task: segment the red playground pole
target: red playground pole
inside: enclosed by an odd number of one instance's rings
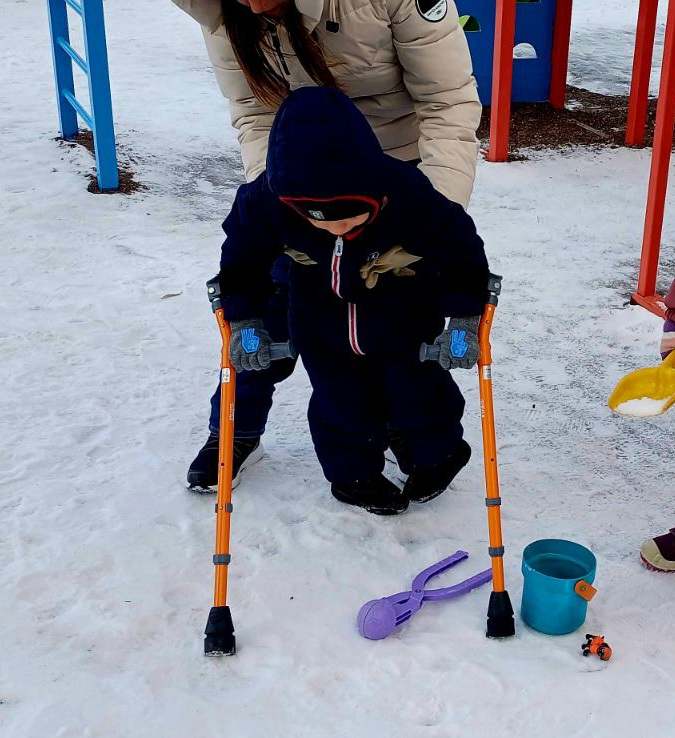
[[[487,156],[488,161],[495,162],[504,162],[508,158],[513,69],[513,54],[515,34],[516,6],[516,0],[496,0],[495,39],[494,50],[490,126],[490,144]]]
[[[557,0],[552,52],[551,85],[550,83],[549,101],[552,107],[559,109],[564,108],[565,104],[570,40],[572,15],[572,0]]]
[[[638,288],[633,297],[633,301],[658,314],[663,314],[665,308],[656,294],[656,280],[657,274],[672,145],[675,126],[675,0],[669,0],[664,43],[664,47],[650,175]]]
[[[654,42],[657,19],[658,0],[640,0],[636,33],[636,37],[628,111],[628,116],[625,140],[627,146],[644,146],[647,115],[649,87],[652,63]]]

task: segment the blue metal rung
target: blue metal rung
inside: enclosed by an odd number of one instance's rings
[[[93,119],[80,103],[74,96],[74,95],[67,90],[63,90],[62,93],[65,98],[86,124],[92,129],[94,125]]]
[[[47,0],[60,125],[62,136],[67,139],[75,136],[78,131],[78,116],[92,130],[98,183],[101,191],[118,189],[119,182],[111,99],[103,7],[103,0]],[[67,5],[81,17],[84,34],[84,56],[80,55],[70,44]],[[87,111],[76,98],[72,68],[72,61],[85,73],[88,81],[91,112]]]
[[[85,74],[89,75],[89,65],[62,36],[56,39],[58,44],[82,70]]]
[[[78,0],[65,0],[68,5],[77,13],[81,16],[82,16],[83,12],[82,6]]]

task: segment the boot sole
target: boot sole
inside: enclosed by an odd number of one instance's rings
[[[646,568],[651,571],[666,574],[675,574],[675,569],[666,569],[657,567],[651,563],[640,553],[641,564]]]
[[[241,475],[261,460],[265,454],[264,448],[262,442],[244,461],[241,466],[238,473],[232,480],[232,490],[236,489],[239,485],[241,481]],[[190,493],[201,495],[217,494],[217,485],[205,487],[203,486],[194,486],[188,485],[187,488]]]
[[[400,514],[404,512],[409,508],[407,503],[405,507],[398,509],[374,506],[372,505],[363,505],[356,502],[351,498],[345,497],[339,494],[332,492],[334,498],[342,503],[363,509],[372,514],[383,516],[391,516]]]
[[[441,490],[433,493],[421,498],[410,498],[411,502],[419,504],[424,504],[433,500],[448,491],[451,482],[449,482],[447,486]]]

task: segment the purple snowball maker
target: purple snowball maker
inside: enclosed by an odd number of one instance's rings
[[[442,573],[469,556],[467,552],[459,550],[449,557],[429,567],[416,576],[413,581],[411,590],[365,603],[358,612],[357,623],[359,632],[363,637],[373,640],[385,639],[400,625],[409,619],[421,608],[425,601],[437,601],[455,598],[491,581],[492,573],[489,569],[453,586],[434,590],[425,590],[425,586],[432,577]]]

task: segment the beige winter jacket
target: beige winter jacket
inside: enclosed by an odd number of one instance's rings
[[[453,0],[295,0],[308,29],[315,31],[339,84],[366,116],[385,151],[399,159],[422,159],[421,168],[440,192],[466,207],[473,186],[478,148],[476,132],[481,112],[467,44]],[[202,25],[207,48],[222,93],[229,100],[233,126],[238,129],[247,180],[254,178],[264,169],[268,137],[275,112],[254,97],[236,60],[222,23],[221,0],[172,0]],[[279,72],[285,75],[292,89],[313,84],[292,52],[283,28],[278,29],[287,69],[286,73],[280,59],[275,59]],[[327,29],[327,20],[340,23],[336,33]]]

